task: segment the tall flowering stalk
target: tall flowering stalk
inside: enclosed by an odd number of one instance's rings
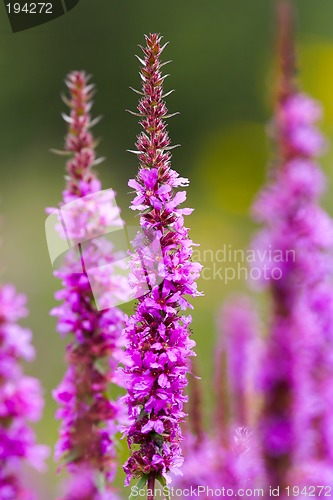
[[[258,458],[258,448],[253,434],[247,428],[237,427],[232,430],[227,438],[228,442],[223,446],[217,442],[214,435],[208,434],[204,435],[199,445],[194,437],[189,434],[185,434],[184,451],[185,460],[182,469],[182,475],[174,477],[170,491],[172,498],[198,498],[205,500],[226,496],[233,496],[238,499],[237,492],[241,490],[248,490],[248,493],[261,485],[260,480],[261,467]],[[183,496],[179,496],[179,491],[183,491]],[[231,490],[235,495],[230,495]]]
[[[66,355],[68,367],[65,377],[53,396],[60,405],[57,416],[62,421],[59,441],[56,450],[56,458],[63,461],[74,478],[65,500],[80,498],[74,492],[85,486],[85,499],[98,500],[111,497],[104,497],[115,474],[115,434],[117,430],[117,420],[122,412],[119,401],[109,399],[108,391],[121,383],[116,375],[116,369],[121,356],[121,344],[120,335],[125,315],[117,308],[98,310],[88,276],[88,269],[96,269],[108,294],[111,290],[116,294],[121,286],[109,268],[99,267],[113,261],[115,257],[112,246],[107,240],[95,236],[104,233],[112,220],[115,224],[118,214],[113,207],[103,203],[103,211],[99,205],[101,185],[92,167],[97,163],[94,147],[95,143],[90,130],[93,124],[90,114],[94,86],[88,83],[88,78],[84,72],[73,72],[68,75],[67,84],[70,96],[64,99],[70,109],[70,116],[63,115],[69,126],[64,149],[73,156],[67,163],[67,182],[61,207],[65,212],[72,240],[78,244],[79,252],[74,248],[68,252],[61,269],[54,274],[62,280],[63,288],[55,296],[63,303],[51,311],[58,319],[58,331],[69,338]],[[80,241],[89,241],[88,245],[81,245]],[[86,488],[90,480],[90,489]]]
[[[259,360],[260,348],[257,339],[260,331],[258,321],[257,313],[253,304],[247,297],[237,297],[225,303],[221,311],[219,319],[219,328],[220,334],[216,351],[218,358],[216,361],[216,384],[218,388],[223,382],[221,376],[223,371],[221,367],[223,353],[225,355],[226,365],[225,376],[227,383],[229,407],[229,420],[235,426],[247,427],[254,419],[251,410],[251,406],[253,406],[253,384],[255,368],[254,367],[254,354]],[[226,401],[219,401],[218,396],[219,392],[217,389],[217,406],[221,405],[226,407]]]
[[[332,263],[327,252],[333,245],[333,226],[329,216],[319,207],[319,199],[325,185],[324,177],[316,161],[316,157],[322,154],[325,148],[325,141],[314,125],[321,116],[321,108],[317,103],[299,91],[294,78],[294,59],[291,3],[283,1],[279,3],[280,25],[280,76],[275,115],[272,128],[276,149],[276,159],[268,184],[261,192],[254,206],[254,217],[266,225],[253,244],[262,250],[270,247],[275,258],[273,262],[264,262],[268,272],[268,284],[271,290],[273,311],[261,379],[264,401],[259,429],[262,436],[262,446],[269,484],[282,488],[301,477],[304,464],[313,462],[320,463],[323,471],[331,454],[332,444],[332,414],[331,410],[333,375],[331,366],[332,354],[332,287],[330,283]]]
[[[35,500],[35,495],[24,487],[22,477],[22,467],[24,462],[29,463],[41,471],[44,467],[44,460],[48,454],[48,450],[46,446],[36,444],[35,434],[29,425],[29,421],[35,422],[40,419],[43,406],[43,401],[41,387],[38,380],[24,375],[21,366],[21,361],[32,361],[35,353],[31,343],[31,332],[21,326],[16,322],[27,315],[26,302],[25,296],[17,293],[12,285],[1,285],[0,290],[0,498],[5,500]]]
[[[165,46],[161,47],[161,37],[155,33],[146,37],[146,46],[143,50],[144,58],[140,75],[143,82],[141,99],[137,108],[143,130],[137,139],[136,146],[140,166],[137,178],[128,183],[137,193],[130,208],[140,211],[140,224],[144,234],[153,234],[161,245],[165,279],[158,285],[152,283],[150,292],[139,298],[135,313],[127,322],[126,334],[128,365],[125,369],[127,393],[125,400],[128,406],[131,424],[126,433],[131,455],[124,466],[127,486],[133,476],[148,484],[148,498],[153,499],[155,478],[164,483],[169,471],[180,467],[183,461],[180,443],[182,439],[180,424],[186,416],[182,407],[186,399],[184,392],[187,382],[186,375],[190,369],[189,362],[195,342],[191,339],[189,329],[191,318],[183,313],[190,306],[184,295],[194,296],[198,295],[195,281],[199,275],[201,265],[191,262],[192,244],[182,215],[190,214],[191,210],[177,208],[186,198],[186,191],[176,191],[177,187],[188,186],[188,180],[180,177],[171,167],[170,141],[166,128],[165,119],[169,117],[164,100],[163,89],[164,78],[161,73],[160,56]]]
[[[256,307],[247,297],[239,296],[229,300],[223,305],[218,318],[218,336],[216,352],[220,357],[216,359],[215,372],[216,385],[225,382],[226,388],[223,401],[216,397],[216,405],[217,415],[225,414],[220,422],[216,420],[214,425],[218,426],[211,437],[215,446],[215,460],[217,464],[221,484],[236,491],[240,488],[254,488],[260,486],[262,475],[262,466],[259,452],[257,432],[254,427],[256,398],[253,383],[256,362],[260,362],[260,348],[257,340],[260,332],[260,327]],[[213,436],[217,436],[218,447]],[[223,358],[226,362],[221,366]]]
[[[219,333],[216,344],[215,353],[214,385],[215,393],[215,430],[218,441],[227,445],[230,427],[247,427],[253,424],[255,417],[255,411],[253,411],[255,394],[254,392],[255,366],[260,358],[261,347],[258,340],[260,329],[257,311],[253,303],[245,295],[229,299],[222,307],[218,316],[217,328]]]
[[[226,496],[232,490],[236,496],[238,490],[243,488],[251,490],[261,486],[262,468],[256,434],[253,429],[253,418],[248,404],[251,394],[249,380],[253,372],[255,339],[259,332],[257,316],[253,305],[248,299],[241,297],[227,302],[223,307],[218,319],[218,339],[215,351],[216,355],[215,377],[217,397],[215,399],[216,415],[220,418],[215,420],[208,432],[204,432],[200,426],[200,433],[197,432],[196,415],[200,414],[200,408],[190,408],[189,419],[194,430],[194,436],[189,432],[185,432],[184,453],[185,458],[181,476],[175,477],[172,486],[184,492],[184,498],[199,498],[203,500],[217,496]],[[224,381],[229,390],[219,390]],[[225,364],[223,353],[227,361]],[[199,392],[197,386],[194,391]]]

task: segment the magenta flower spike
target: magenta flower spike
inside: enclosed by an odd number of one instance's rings
[[[68,367],[67,372],[61,384],[54,392],[54,397],[60,406],[56,417],[61,420],[60,438],[56,448],[56,460],[62,460],[76,485],[91,483],[91,491],[97,494],[90,493],[89,500],[112,498],[110,487],[116,471],[115,435],[122,411],[120,402],[115,398],[109,399],[108,392],[122,383],[115,372],[122,355],[122,349],[120,336],[125,316],[117,307],[98,310],[86,270],[96,268],[98,272],[101,265],[112,261],[114,257],[112,245],[104,238],[92,238],[97,234],[103,234],[108,220],[118,216],[105,204],[102,216],[98,217],[99,212],[98,197],[93,196],[101,190],[101,184],[92,168],[97,162],[94,148],[95,142],[90,129],[96,121],[91,119],[90,112],[94,87],[83,72],[71,72],[66,81],[70,96],[64,99],[70,109],[70,116],[63,115],[69,127],[64,149],[73,155],[67,164],[67,182],[61,207],[73,206],[72,202],[82,202],[83,211],[88,206],[88,213],[71,208],[64,212],[71,223],[74,241],[89,240],[89,246],[78,243],[79,253],[74,246],[67,254],[60,270],[54,273],[61,280],[64,288],[56,293],[56,299],[62,301],[61,305],[53,309],[51,314],[58,318],[58,331],[69,339],[66,356]],[[120,286],[116,278],[106,270],[103,282],[106,290],[119,290]],[[64,500],[76,498],[69,490]]]
[[[237,427],[230,432],[229,440],[225,447],[216,442],[215,436],[203,435],[199,446],[196,437],[186,433],[183,447],[185,460],[182,469],[182,475],[174,477],[170,491],[184,491],[184,496],[179,498],[198,498],[202,500],[213,498],[232,496],[239,499],[242,495],[238,497],[236,493],[240,490],[248,490],[247,495],[261,485],[260,480],[261,467],[258,458],[258,449],[253,434],[245,428]],[[176,494],[171,498],[176,498],[180,494]],[[231,490],[234,494],[230,494]]]
[[[253,404],[254,392],[253,382],[256,369],[255,366],[260,359],[260,348],[258,340],[260,330],[257,312],[252,302],[246,297],[240,296],[232,299],[224,304],[219,317],[219,335],[217,352],[219,357],[216,368],[218,374],[217,383],[222,384],[220,363],[224,352],[226,363],[226,375],[228,391],[228,399],[230,403],[229,414],[229,418],[234,426],[246,427],[254,421],[250,408]],[[227,403],[217,400],[217,405]]]
[[[313,461],[327,464],[327,459],[331,456],[332,422],[331,410],[333,375],[331,366],[332,354],[332,287],[330,283],[332,263],[328,253],[333,243],[333,226],[331,220],[318,203],[325,185],[325,179],[315,159],[325,151],[325,141],[315,125],[321,115],[320,105],[298,90],[294,80],[294,72],[291,3],[280,2],[280,48],[281,70],[279,90],[272,130],[278,153],[275,167],[271,172],[268,184],[259,195],[253,209],[256,220],[264,223],[264,227],[255,240],[253,245],[262,252],[269,247],[276,259],[264,263],[268,271],[267,284],[271,290],[273,311],[261,377],[264,402],[259,428],[262,438],[262,446],[267,472],[267,480],[270,485],[284,487],[301,475],[302,468]]]
[[[127,486],[132,478],[139,478],[148,484],[148,498],[152,500],[155,479],[165,482],[169,471],[181,467],[183,460],[180,443],[182,439],[180,424],[186,417],[183,408],[186,398],[184,391],[187,384],[186,376],[190,369],[189,357],[194,355],[193,350],[195,343],[191,338],[189,331],[191,317],[183,313],[190,305],[184,296],[188,295],[192,297],[199,295],[195,281],[199,276],[201,265],[191,262],[193,244],[188,235],[188,230],[184,225],[184,215],[190,214],[192,210],[177,208],[186,200],[186,191],[177,191],[177,187],[188,186],[188,180],[180,177],[171,167],[170,141],[165,122],[169,115],[164,101],[163,88],[164,77],[161,73],[160,56],[165,46],[161,47],[161,37],[155,33],[146,37],[146,45],[143,49],[144,58],[140,75],[143,82],[141,99],[138,106],[138,112],[143,130],[137,139],[136,152],[140,165],[137,178],[128,183],[136,192],[131,208],[139,211],[142,231],[159,238],[165,269],[165,279],[158,285],[153,285],[150,292],[139,298],[135,313],[127,322],[126,333],[126,352],[129,366],[125,368],[127,394],[125,398],[128,407],[131,424],[126,433],[131,455],[124,466]]]
[[[117,500],[120,498],[112,491],[100,491],[100,489],[96,483],[96,475],[93,469],[86,468],[82,467],[79,474],[72,475],[65,485],[65,496],[57,500]]]
[[[39,470],[45,469],[44,461],[50,452],[46,446],[36,444],[36,436],[28,422],[36,422],[40,419],[44,403],[40,384],[37,379],[24,375],[21,366],[22,361],[32,361],[35,354],[34,349],[31,344],[32,333],[21,326],[16,322],[27,315],[26,302],[25,296],[17,293],[12,285],[2,285],[0,289],[0,498],[5,500],[35,500],[35,495],[24,487],[22,475],[22,468],[25,461]]]
[[[254,428],[254,415],[249,410],[250,397],[253,407],[256,403],[250,390],[250,379],[253,379],[254,363],[260,364],[256,338],[260,332],[256,311],[250,299],[241,296],[228,301],[223,307],[218,318],[218,333],[215,368],[216,416],[214,423],[206,434],[201,427],[196,425],[197,415],[201,413],[200,398],[195,397],[196,387],[191,395],[192,403],[189,414],[189,420],[192,424],[193,434],[186,429],[183,447],[184,453],[184,464],[181,470],[182,474],[173,478],[172,487],[176,490],[184,492],[184,497],[205,499],[227,496],[233,491],[236,497],[239,490],[248,490],[247,494],[262,486],[263,470],[257,435]]]

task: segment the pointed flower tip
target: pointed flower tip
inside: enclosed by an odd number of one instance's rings
[[[149,35],[145,35],[145,38],[146,42],[148,45],[153,44],[159,43],[162,39],[162,36],[158,33],[150,33]]]
[[[72,71],[67,75],[66,82],[68,95],[62,96],[62,99],[69,108],[67,114],[62,112],[62,117],[67,124],[68,130],[65,142],[64,150],[72,156],[67,163],[66,192],[70,197],[80,197],[89,193],[86,188],[93,190],[93,186],[96,179],[95,173],[91,169],[98,163],[95,152],[96,142],[90,130],[101,120],[101,116],[92,119],[91,112],[93,102],[92,97],[95,91],[95,87],[93,83],[88,83],[91,77],[83,71]],[[82,185],[86,186],[83,195]]]

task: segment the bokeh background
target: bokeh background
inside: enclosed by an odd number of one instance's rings
[[[53,447],[57,437],[58,422],[54,419],[55,406],[50,391],[59,383],[64,371],[64,342],[55,331],[55,320],[48,315],[55,303],[53,295],[59,284],[52,274],[44,233],[45,207],[58,205],[64,183],[64,159],[50,154],[49,149],[62,147],[65,127],[60,115],[65,107],[60,98],[66,73],[74,69],[84,69],[93,75],[98,91],[95,100],[94,114],[105,116],[94,131],[102,140],[98,152],[108,160],[98,168],[106,188],[115,188],[125,221],[135,225],[134,214],[127,209],[131,199],[127,185],[128,178],[134,177],[137,167],[136,158],[125,151],[132,148],[139,129],[136,119],[124,111],[136,107],[136,95],[129,90],[129,85],[139,88],[138,63],[134,56],[146,32],[159,32],[170,42],[164,57],[173,61],[167,68],[171,75],[166,82],[166,89],[177,89],[168,100],[170,112],[180,111],[180,115],[169,121],[171,140],[182,145],[173,154],[173,167],[191,180],[187,203],[196,210],[188,220],[193,239],[201,245],[201,252],[220,249],[229,244],[234,248],[246,248],[255,227],[249,216],[250,203],[263,182],[270,153],[264,129],[270,117],[273,91],[274,41],[274,0],[167,0],[80,0],[79,6],[65,16],[29,31],[12,34],[5,13],[4,4],[0,5],[0,141],[1,282],[11,281],[29,297],[30,316],[25,322],[33,331],[37,355],[36,362],[26,370],[41,379],[45,390],[46,404],[44,418],[37,426],[39,440]],[[303,89],[322,101],[325,111],[322,127],[329,139],[333,140],[333,0],[296,0],[298,32],[297,37],[301,85]],[[212,381],[214,343],[217,335],[216,318],[220,306],[227,295],[247,289],[245,281],[234,280],[227,285],[218,278],[201,280],[199,286],[205,295],[195,301],[193,329],[198,351],[198,365],[202,378],[205,418],[209,421],[213,406]],[[51,457],[48,471],[43,477],[31,476],[38,486],[41,500],[55,499],[59,480]],[[333,216],[333,149],[322,162],[330,182],[324,203]],[[120,469],[117,481],[122,492],[123,475]]]

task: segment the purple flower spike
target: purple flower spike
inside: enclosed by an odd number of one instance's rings
[[[258,316],[254,304],[246,297],[240,296],[225,303],[221,312],[219,329],[220,335],[216,352],[219,357],[217,365],[217,371],[219,375],[217,382],[221,385],[221,369],[219,366],[222,361],[222,353],[224,350],[226,361],[229,398],[231,408],[230,409],[233,425],[247,427],[253,419],[250,414],[251,402],[254,396],[252,382],[254,378],[255,366],[260,358],[260,347],[257,338],[260,331]],[[225,401],[218,401],[217,404],[225,404]]]
[[[108,393],[111,384],[122,385],[121,381],[116,373],[118,364],[122,356],[122,349],[120,337],[125,315],[117,308],[98,310],[91,288],[86,269],[95,269],[100,273],[99,267],[114,260],[113,246],[103,237],[93,239],[94,234],[102,234],[107,232],[102,224],[113,218],[113,207],[104,206],[102,216],[96,218],[98,207],[94,197],[93,202],[89,201],[91,213],[78,211],[75,204],[73,212],[69,209],[65,212],[68,219],[73,218],[69,223],[78,240],[90,240],[83,254],[80,244],[68,252],[61,269],[54,274],[62,281],[63,289],[56,293],[56,298],[63,302],[50,313],[58,318],[58,331],[69,338],[66,356],[68,370],[61,384],[54,392],[54,397],[60,406],[57,412],[57,418],[61,420],[60,438],[56,448],[56,460],[62,459],[75,484],[85,484],[89,476],[96,487],[96,495],[91,494],[88,500],[98,500],[108,498],[109,484],[114,478],[116,466],[115,451],[115,435],[122,408],[120,402],[109,400]],[[93,138],[90,130],[94,122],[90,117],[91,99],[94,86],[87,83],[88,79],[84,72],[72,72],[66,81],[71,97],[64,99],[70,109],[70,116],[63,115],[69,126],[65,149],[74,154],[67,164],[67,184],[63,196],[62,207],[66,204],[97,192],[101,186],[92,168],[96,163]],[[120,285],[107,267],[102,282],[106,291],[120,292]],[[66,500],[80,498],[69,491]]]
[[[193,244],[188,235],[183,216],[189,214],[191,210],[177,208],[186,198],[186,191],[176,191],[177,187],[188,186],[188,180],[180,177],[171,167],[170,141],[164,120],[170,116],[163,100],[163,77],[161,73],[160,56],[163,50],[160,36],[153,34],[146,37],[146,46],[143,50],[141,77],[143,81],[142,94],[138,109],[143,131],[138,137],[136,145],[140,168],[136,178],[128,183],[136,192],[131,209],[140,211],[140,223],[143,231],[158,236],[162,252],[165,269],[165,278],[161,284],[153,286],[150,292],[139,299],[135,314],[127,321],[126,334],[128,364],[125,369],[126,385],[128,393],[125,398],[132,424],[125,432],[132,454],[124,466],[127,486],[133,478],[147,478],[149,490],[156,478],[164,482],[170,470],[180,467],[183,461],[180,443],[182,438],[180,424],[186,416],[182,408],[186,399],[184,392],[187,382],[186,376],[189,370],[189,356],[193,356],[194,341],[190,338],[189,327],[192,318],[181,313],[190,306],[184,295],[199,296],[195,282],[199,275],[201,266],[191,262]]]
[[[209,434],[203,431],[201,424],[201,410],[199,389],[197,383],[191,385],[192,391],[189,418],[194,433],[185,432],[184,453],[184,464],[180,475],[174,476],[172,485],[175,490],[189,491],[184,497],[205,499],[226,495],[228,488],[235,493],[243,488],[253,491],[262,484],[263,470],[258,443],[258,436],[251,428],[255,416],[250,413],[250,400],[252,408],[256,406],[249,382],[253,377],[254,362],[260,364],[257,347],[258,321],[256,311],[248,297],[237,297],[224,305],[218,320],[219,335],[216,348],[215,387],[216,395],[215,399],[216,413],[215,425],[211,425]]]
[[[5,285],[0,287],[0,498],[5,500],[34,500],[36,496],[23,487],[21,477],[21,470],[24,460],[40,470],[44,469],[44,461],[50,452],[46,446],[36,444],[36,437],[28,422],[37,422],[40,418],[43,407],[42,391],[38,380],[31,377],[24,376],[20,363],[24,361],[31,361],[34,357],[34,350],[31,344],[31,332],[17,324],[17,321],[27,315],[25,296],[17,294],[13,286]]]
[[[185,457],[182,474],[174,477],[172,485],[175,490],[179,489],[185,492],[184,498],[199,498],[203,500],[223,496],[223,487],[225,494],[229,488],[235,492],[241,489],[253,490],[261,486],[262,470],[255,435],[244,427],[237,427],[229,430],[224,443],[217,442],[215,432],[213,437],[203,434],[199,444],[196,438],[189,433],[185,434],[184,453]]]
[[[95,471],[87,468],[83,466],[77,474],[71,477],[66,486],[67,495],[58,499],[59,500],[118,500],[119,498],[112,490],[101,492],[96,481],[96,476]]]
[[[315,463],[318,470],[328,464],[332,465],[332,415],[331,406],[333,390],[332,345],[333,324],[332,319],[333,291],[331,282],[332,272],[332,260],[329,254],[333,244],[333,223],[318,202],[326,182],[315,158],[323,153],[325,142],[314,125],[321,115],[321,109],[318,103],[299,92],[294,81],[290,55],[294,51],[291,39],[291,3],[282,2],[280,12],[282,77],[273,125],[274,137],[278,152],[276,165],[267,186],[260,193],[253,210],[256,219],[266,224],[253,243],[261,252],[270,247],[271,261],[264,263],[268,270],[267,285],[271,288],[273,311],[260,379],[264,400],[259,429],[262,439],[262,448],[267,471],[267,480],[270,485],[284,487],[302,476],[305,464]],[[316,485],[308,475],[306,481],[310,484]]]

